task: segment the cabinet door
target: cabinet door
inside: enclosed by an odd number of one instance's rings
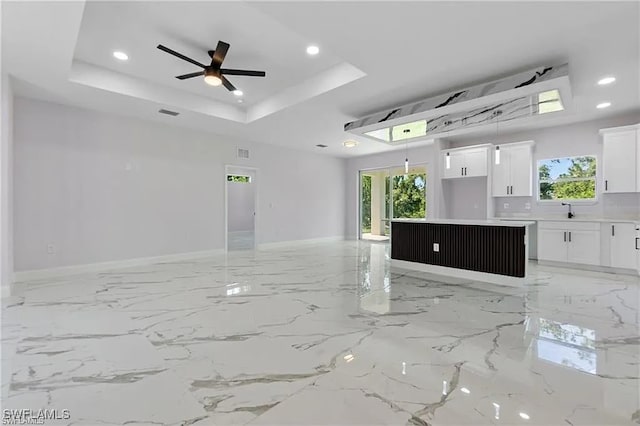
[[[464,152],[458,151],[453,151],[449,153],[449,159],[447,159],[447,152],[443,153],[442,161],[443,167],[443,178],[454,178],[463,177],[463,170],[465,166],[465,159]]]
[[[609,228],[610,234],[610,264],[612,267],[632,269],[636,269],[637,265],[636,266],[635,231],[635,225],[628,223],[611,223]]]
[[[604,186],[603,191],[606,193],[613,193],[636,192],[636,186],[637,178],[636,174],[637,148],[636,138],[637,130],[630,130],[617,133],[609,133],[604,135],[603,144],[603,168]]]
[[[568,233],[568,245],[567,258],[568,262],[575,263],[595,265],[600,265],[600,232],[593,230],[570,230]]]
[[[538,250],[538,260],[546,260],[560,262],[567,262],[567,243],[565,239],[569,232],[556,229],[538,229],[538,242],[537,246]]]
[[[464,158],[465,164],[462,166],[465,167],[465,177],[484,176],[488,176],[487,157],[488,149],[484,148],[480,149],[469,150],[464,152]]]
[[[509,155],[509,150],[501,147],[499,150],[493,149],[491,161],[492,167],[492,196],[497,197],[504,197],[509,195],[510,178]]]
[[[532,152],[530,146],[516,146],[508,149],[509,154],[510,180],[510,194],[514,196],[532,196],[532,182],[533,178],[532,173]]]

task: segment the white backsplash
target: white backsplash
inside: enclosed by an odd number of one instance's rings
[[[576,202],[572,204],[572,210],[577,217],[624,219],[640,219],[640,193],[636,194],[603,194],[598,201],[591,203],[584,203]],[[498,197],[493,199],[495,204],[495,213],[497,217],[565,217],[568,211],[567,206],[562,206],[560,201],[554,202],[538,202],[535,197]]]

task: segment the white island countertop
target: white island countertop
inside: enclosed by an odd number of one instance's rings
[[[536,217],[533,216],[529,217],[520,217],[514,216],[496,217],[489,220],[514,221],[540,221],[544,222],[548,221],[571,222],[588,222],[611,223],[640,223],[640,218],[608,218],[584,216],[576,216],[570,219],[566,216]]]
[[[536,221],[516,220],[498,220],[492,219],[488,220],[472,219],[467,220],[461,219],[394,219],[390,222],[405,223],[424,223],[441,224],[464,225],[496,226],[507,227],[520,227],[534,225]]]

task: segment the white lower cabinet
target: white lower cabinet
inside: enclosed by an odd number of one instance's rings
[[[600,231],[598,225],[598,230],[568,230],[568,252],[567,261],[571,263],[587,264],[592,265],[600,265]]]
[[[610,235],[610,266],[616,268],[635,269],[638,267],[637,262],[636,237],[636,225],[632,223],[617,223],[611,222],[608,227]]]
[[[600,265],[600,224],[587,222],[572,222],[574,223],[563,222],[541,221],[538,226],[538,259],[550,261],[594,265]]]
[[[546,260],[562,262],[567,262],[568,249],[566,242],[566,231],[554,229],[542,229],[539,224],[538,235],[538,241],[537,245],[538,251],[538,260]]]

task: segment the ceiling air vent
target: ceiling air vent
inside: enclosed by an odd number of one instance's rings
[[[237,151],[237,158],[245,159],[249,159],[249,150],[247,149],[238,148]]]
[[[323,148],[327,148],[328,146],[329,145],[321,144],[317,144],[316,147]]]
[[[179,112],[164,109],[160,109],[158,112],[162,114],[173,116],[175,116],[179,115]]]

